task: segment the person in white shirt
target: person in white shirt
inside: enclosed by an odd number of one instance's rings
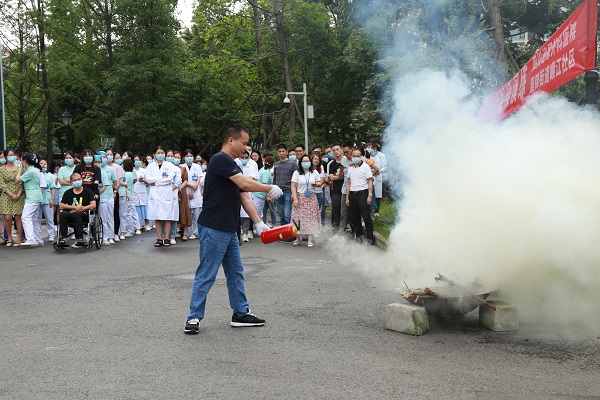
[[[381,145],[378,141],[373,141],[371,149],[371,158],[378,167],[379,169],[378,173],[374,174],[374,194],[376,202],[375,207],[375,215],[378,216],[379,210],[381,203],[382,196],[383,190],[383,173],[386,172],[387,166],[387,161],[386,157],[380,150]]]
[[[134,158],[134,171],[136,175],[136,180],[134,184],[133,202],[137,212],[140,225],[144,227],[145,231],[150,231],[151,229],[147,218],[148,198],[148,194],[147,185],[145,181],[145,170],[142,166],[142,162],[140,156],[136,155]]]
[[[258,171],[256,167],[256,163],[250,158],[250,153],[246,151],[243,155],[235,160],[241,168],[244,175],[256,181],[258,180],[259,176]],[[240,215],[242,223],[242,232],[241,239],[243,242],[247,242],[251,239],[253,239],[253,233],[251,227],[251,220],[248,214],[244,208],[240,206]],[[251,160],[254,163],[250,163]]]
[[[184,153],[185,166],[188,170],[188,182],[186,189],[191,214],[192,224],[188,228],[189,239],[196,239],[198,236],[198,230],[197,221],[202,209],[202,193],[204,181],[204,173],[199,163],[194,163],[194,156],[191,150],[187,149]]]
[[[348,180],[346,188],[346,204],[348,208],[350,220],[353,226],[356,240],[362,242],[362,230],[361,216],[365,224],[368,243],[374,245],[373,225],[370,213],[370,205],[372,201],[373,189],[373,176],[370,167],[363,161],[364,151],[362,148],[354,148],[351,153],[352,157],[352,164],[348,169]]]
[[[42,159],[39,163],[41,171],[45,178],[46,186],[42,190],[42,200],[40,217],[43,216],[46,221],[46,227],[49,241],[54,241],[55,234],[54,215],[54,206],[53,199],[55,191],[55,177],[47,168],[47,161]]]

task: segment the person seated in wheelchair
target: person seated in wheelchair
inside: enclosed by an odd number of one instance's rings
[[[83,229],[84,223],[88,223],[89,219],[89,210],[96,209],[96,203],[93,191],[87,188],[82,187],[82,179],[80,173],[73,173],[70,178],[73,187],[65,192],[62,197],[60,206],[61,210],[59,219],[60,225],[60,233],[59,246],[67,246],[68,229],[69,225],[75,230],[76,246],[83,246],[84,242],[83,237],[84,233]]]

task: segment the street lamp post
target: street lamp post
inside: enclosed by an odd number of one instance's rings
[[[308,115],[307,108],[307,96],[306,83],[303,83],[303,92],[286,92],[286,96],[283,102],[285,107],[289,107],[291,102],[288,96],[291,95],[303,95],[303,101],[304,108],[303,118],[304,122],[305,144],[305,148],[308,153],[308,132],[307,121]]]
[[[61,117],[63,123],[66,128],[67,150],[70,150],[74,140],[72,136],[72,132],[70,127],[72,123],[72,116],[69,112],[65,110]]]
[[[6,138],[5,117],[5,112],[4,89],[3,66],[3,55],[4,51],[2,46],[0,43],[0,104],[1,114],[0,129],[1,137],[0,141],[1,150],[6,149]]]

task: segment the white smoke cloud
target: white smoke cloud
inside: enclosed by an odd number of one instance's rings
[[[391,267],[381,274],[399,287],[404,279],[414,287],[430,286],[438,272],[466,284],[477,281],[487,288],[497,288],[518,305],[524,321],[598,329],[600,312],[600,185],[600,117],[596,111],[579,107],[562,99],[550,97],[538,99],[517,114],[494,126],[477,122],[477,103],[470,99],[466,78],[459,72],[447,73],[423,70],[400,79],[395,92],[394,115],[385,137],[387,162],[397,166],[402,178],[391,185],[403,193],[399,214],[400,220],[390,236],[391,244],[383,264]]]
[[[393,84],[390,122],[385,134],[383,151],[390,167],[387,178],[393,190],[403,198],[399,202],[399,220],[390,237],[390,247],[383,256],[346,249],[344,255],[358,260],[370,276],[377,276],[391,288],[404,286],[403,280],[415,289],[434,285],[434,277],[441,273],[466,286],[476,281],[485,288],[498,289],[502,299],[512,301],[519,307],[522,323],[600,332],[600,150],[600,117],[596,109],[582,107],[553,96],[537,97],[515,115],[495,124],[485,124],[476,119],[481,100],[473,93],[473,79],[445,60],[445,68],[407,70],[405,61]],[[475,57],[479,43],[470,47],[464,39],[454,53]]]

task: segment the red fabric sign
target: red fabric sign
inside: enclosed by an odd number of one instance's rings
[[[586,0],[547,41],[510,81],[484,100],[478,114],[479,120],[492,121],[501,119],[516,111],[525,104],[528,98],[535,93],[542,92],[547,93],[565,84],[585,72],[596,69],[596,48],[598,1]]]

